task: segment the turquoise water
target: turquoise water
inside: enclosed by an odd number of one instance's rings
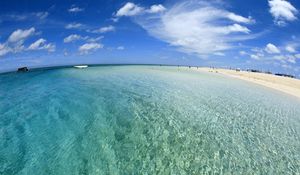
[[[0,75],[0,174],[8,175],[15,174],[73,174],[150,174],[300,174],[300,100],[291,96],[257,85],[213,73],[200,73],[186,68],[149,66],[101,66],[81,70],[70,68],[36,71],[25,73],[12,73]]]

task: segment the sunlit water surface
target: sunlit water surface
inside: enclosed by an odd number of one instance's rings
[[[36,71],[25,73],[13,73],[0,75],[0,174],[8,175],[15,174],[51,174],[55,175],[68,174],[150,174],[296,174],[300,174],[300,100],[291,96],[257,85],[213,73],[202,73],[185,68],[150,66],[102,66],[79,70],[72,68]]]

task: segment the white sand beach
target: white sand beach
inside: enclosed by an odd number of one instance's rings
[[[280,91],[294,96],[300,98],[300,80],[295,78],[283,77],[270,74],[262,73],[258,73],[243,71],[239,71],[226,69],[214,68],[215,69],[209,68],[200,68],[196,70],[215,73],[219,73],[225,75],[237,78],[251,82],[265,86],[270,88],[275,89]]]

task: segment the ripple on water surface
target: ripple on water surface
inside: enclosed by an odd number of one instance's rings
[[[257,85],[211,73],[202,73],[184,68],[145,66],[106,66],[104,67],[92,67],[82,70],[69,68],[44,71],[36,71],[22,74],[14,73],[0,75],[0,174],[126,174],[287,174],[300,174],[300,101],[293,97]]]

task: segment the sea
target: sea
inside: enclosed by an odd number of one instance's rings
[[[97,66],[84,69],[66,68],[33,70],[28,72],[0,74],[0,175],[27,175],[32,174],[45,175],[49,174],[58,175],[93,174],[110,175],[170,174],[174,175],[225,174],[300,174],[300,100],[293,96],[266,87],[212,72],[203,72],[185,67],[133,65],[122,66]]]

